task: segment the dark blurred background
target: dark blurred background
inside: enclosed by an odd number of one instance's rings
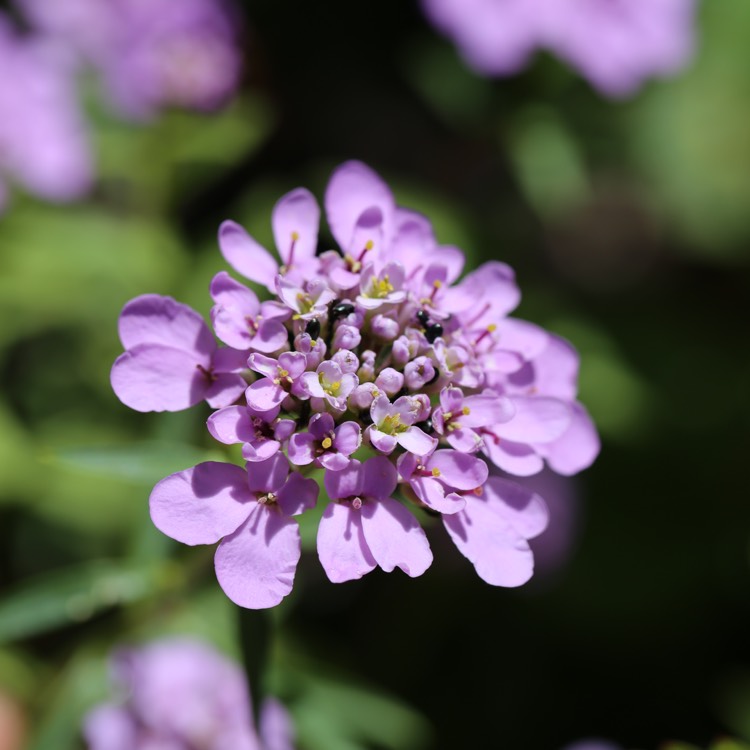
[[[747,490],[750,242],[750,6],[743,0],[704,3],[699,18],[699,50],[691,67],[675,80],[648,83],[639,95],[622,103],[604,100],[565,66],[543,53],[517,77],[490,81],[467,71],[451,44],[435,33],[412,1],[291,3],[245,2],[245,78],[239,99],[215,116],[171,112],[149,125],[124,125],[94,102],[90,106],[100,177],[90,198],[68,207],[49,206],[18,193],[0,223],[0,683],[23,709],[33,750],[75,748],[80,716],[104,691],[104,657],[114,644],[175,632],[200,634],[237,654],[236,611],[214,583],[211,550],[175,546],[151,527],[146,509],[150,486],[168,473],[221,453],[202,427],[209,407],[171,415],[140,415],[121,405],[109,390],[108,371],[118,352],[116,317],[127,299],[145,292],[169,294],[208,313],[207,281],[224,266],[214,240],[219,221],[232,217],[270,245],[270,209],[283,192],[303,184],[321,198],[331,168],[348,158],[360,158],[385,176],[400,203],[423,211],[434,221],[439,241],[462,246],[472,266],[492,257],[514,266],[524,295],[518,314],[570,339],[581,352],[581,397],[600,428],[604,448],[594,467],[570,480],[543,477],[553,512],[551,530],[537,542],[540,565],[534,580],[517,591],[486,586],[435,525],[430,534],[436,562],[419,580],[377,571],[357,583],[329,584],[312,550],[302,557],[294,592],[270,617],[275,626],[266,688],[283,694],[298,722],[303,747],[556,750],[580,736],[605,736],[631,748],[648,750],[673,737],[703,745],[725,732],[750,739],[750,494]],[[335,725],[357,710],[369,716],[349,733]]]

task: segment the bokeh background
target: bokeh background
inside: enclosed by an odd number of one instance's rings
[[[492,81],[472,73],[411,0],[309,3],[256,0],[241,5],[245,67],[240,93],[225,109],[209,115],[170,110],[148,123],[125,123],[104,107],[90,82],[83,82],[99,177],[87,199],[57,207],[16,192],[0,223],[0,689],[25,722],[30,750],[79,749],[81,716],[107,694],[106,657],[113,646],[171,634],[196,634],[241,659],[237,611],[214,582],[211,549],[181,547],[160,535],[148,519],[147,497],[156,479],[222,453],[203,428],[208,406],[177,414],[141,415],[122,406],[109,389],[109,368],[120,350],[115,324],[123,303],[142,292],[169,294],[208,314],[208,280],[224,266],[215,241],[219,221],[233,217],[261,241],[271,243],[270,210],[282,193],[303,184],[320,197],[332,168],[349,157],[364,160],[388,180],[400,204],[422,210],[433,220],[440,241],[463,247],[472,265],[494,257],[515,267],[524,296],[518,314],[572,340],[581,353],[581,396],[600,428],[604,448],[594,467],[570,481],[541,476],[553,513],[550,531],[538,540],[538,574],[520,590],[491,589],[434,527],[435,564],[420,579],[375,571],[360,582],[330,585],[316,559],[311,526],[294,593],[268,617],[244,623],[267,660],[264,678],[254,689],[281,695],[297,722],[301,748],[308,750],[506,748],[510,750],[556,750],[579,737],[598,736],[644,750],[678,738],[702,747],[723,734],[750,740],[750,497],[748,490],[750,230],[750,6],[746,0],[706,0],[699,13],[697,57],[678,78],[647,84],[636,97],[613,103],[562,64],[544,53],[521,75]]]

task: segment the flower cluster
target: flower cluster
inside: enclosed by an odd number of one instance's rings
[[[100,74],[108,97],[120,114],[137,119],[149,117],[166,105],[202,110],[212,110],[225,103],[237,87],[241,66],[236,30],[238,19],[228,0],[107,0],[15,0],[34,26],[66,45]]]
[[[269,699],[262,705],[259,732],[255,730],[250,710],[249,691],[244,675],[238,667],[202,642],[185,639],[171,639],[152,643],[139,649],[129,649],[116,652],[111,661],[112,677],[121,696],[118,701],[97,706],[85,717],[83,731],[89,750],[195,750],[293,750],[293,729],[286,710],[275,700]]]
[[[231,600],[250,609],[274,606],[290,591],[301,548],[296,516],[315,505],[320,488],[309,472],[320,472],[328,499],[318,530],[319,559],[332,582],[356,579],[377,567],[419,577],[433,561],[428,541],[411,509],[439,516],[452,540],[488,584],[517,587],[532,575],[533,558],[527,541],[545,529],[548,513],[541,497],[511,481],[507,475],[529,476],[545,465],[567,475],[589,466],[599,451],[598,435],[584,408],[576,401],[577,355],[567,342],[530,323],[507,316],[521,299],[511,268],[494,260],[461,278],[465,256],[457,248],[438,244],[426,217],[396,205],[392,193],[380,177],[360,162],[347,162],[334,171],[324,196],[328,223],[340,249],[317,253],[320,210],[313,196],[301,187],[279,199],[271,217],[278,260],[236,223],[224,221],[218,235],[223,257],[238,274],[267,288],[273,298],[262,303],[250,288],[221,271],[211,282],[213,328],[221,347],[197,312],[167,297],[145,295],[127,303],[118,326],[125,352],[116,360],[111,373],[112,388],[125,404],[140,411],[178,410],[206,400],[214,410],[207,428],[219,443],[240,444],[246,467],[209,461],[158,482],[150,497],[151,518],[162,532],[188,545],[220,543],[215,558],[217,578]],[[486,458],[498,468],[491,476]]]
[[[548,49],[576,68],[598,89],[606,95],[617,97],[631,94],[651,75],[670,75],[684,66],[692,53],[696,0],[422,0],[424,11],[436,26],[456,43],[467,62],[479,72],[492,75],[510,75],[524,67],[536,49]]]

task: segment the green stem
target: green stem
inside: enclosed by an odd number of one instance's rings
[[[244,666],[250,688],[253,715],[255,719],[255,724],[259,727],[260,710],[265,694],[265,673],[269,658],[271,643],[271,632],[270,619],[266,610],[254,610],[238,607],[238,634],[241,647]]]

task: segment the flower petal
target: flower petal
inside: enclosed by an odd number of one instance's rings
[[[319,486],[313,478],[305,478],[297,472],[293,471],[284,485],[278,492],[277,501],[284,514],[290,516],[299,514],[314,507],[316,503],[319,491]]]
[[[358,579],[373,570],[377,564],[365,541],[360,512],[338,503],[332,503],[327,506],[319,524],[317,539],[317,544],[319,559],[329,579],[335,583]]]
[[[317,245],[320,216],[320,209],[314,196],[306,188],[298,188],[283,196],[276,204],[272,213],[272,226],[276,246],[283,263],[288,266],[291,248],[294,244],[294,261],[315,257]]]
[[[249,235],[243,227],[233,221],[227,220],[222,223],[219,229],[218,240],[221,253],[229,265],[240,274],[251,280],[266,286],[271,292],[275,291],[275,278],[278,273],[278,264],[268,251]]]
[[[113,365],[110,376],[112,387],[119,400],[134,410],[142,412],[157,411],[178,411],[191,407],[204,399],[211,385],[205,372],[199,369],[194,353],[156,344],[140,344],[119,356]]]
[[[193,352],[195,361],[207,366],[212,352],[216,349],[216,344],[210,331],[203,319],[196,311],[170,297],[153,294],[146,294],[129,301],[123,308],[118,321],[118,330],[120,338],[125,349],[131,349],[142,344],[159,344],[163,346]]]
[[[590,466],[599,454],[601,446],[600,440],[595,425],[585,408],[578,402],[572,403],[573,417],[570,427],[555,441],[536,446],[539,453],[544,456],[551,468],[557,473],[568,476],[572,475]]]
[[[488,507],[488,503],[480,498],[471,498],[467,503],[466,508],[455,515],[443,515],[443,523],[460,552],[473,563],[480,578],[492,585],[510,587],[519,586],[529,580],[533,572],[533,555],[526,540],[503,519]]]
[[[261,609],[275,606],[291,591],[297,564],[301,553],[300,537],[297,523],[283,515],[273,507],[255,504],[245,523],[231,535],[224,538],[216,551],[215,564],[217,578],[223,590],[231,600],[240,606],[253,609]]]
[[[362,493],[371,497],[382,498],[390,497],[396,489],[398,481],[398,472],[392,462],[384,456],[376,456],[367,460],[361,465],[362,477]]]
[[[211,435],[218,441],[227,444],[245,443],[255,439],[255,430],[252,424],[246,407],[240,406],[229,406],[215,412],[207,419],[207,427]]]
[[[411,426],[404,432],[397,435],[396,440],[404,449],[419,456],[424,456],[430,454],[438,444],[438,440],[428,435],[419,428],[415,426]]]
[[[217,462],[206,462],[169,476],[159,482],[152,491],[149,501],[151,517],[156,527],[165,534],[176,540],[189,545],[212,544],[228,534],[234,532],[247,517],[255,501],[247,487],[246,473],[239,466]]]
[[[390,572],[397,566],[412,578],[422,574],[431,564],[433,557],[425,534],[415,517],[399,502],[389,497],[384,497],[376,501],[368,501],[361,507],[362,525],[365,539],[373,557],[384,571]]]
[[[562,400],[538,396],[512,396],[512,400],[517,412],[510,421],[494,426],[493,430],[500,438],[522,443],[546,443],[558,439],[571,424],[572,410],[570,406]]]
[[[469,491],[484,484],[488,476],[487,465],[480,459],[472,455],[453,450],[440,449],[432,455],[427,463],[428,469],[438,469],[440,481],[453,488],[465,491]]]
[[[534,538],[543,532],[547,527],[549,519],[549,512],[543,499],[533,491],[515,482],[499,477],[492,476],[484,486],[484,494],[489,508],[505,520],[522,536],[526,539]]]
[[[247,480],[250,491],[259,493],[276,492],[282,487],[286,480],[290,470],[289,463],[286,457],[281,453],[276,453],[266,461],[257,462],[247,467]]]
[[[338,499],[352,497],[362,494],[363,472],[361,468],[361,463],[357,460],[352,460],[346,468],[340,471],[326,471],[324,478],[324,485],[330,499]]]

